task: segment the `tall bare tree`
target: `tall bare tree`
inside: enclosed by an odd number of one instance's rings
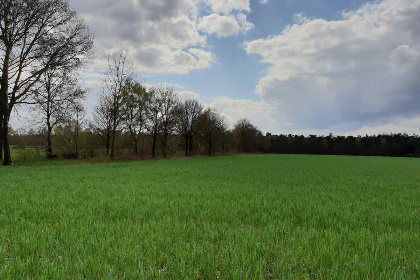
[[[188,157],[192,155],[193,145],[193,141],[198,131],[199,118],[203,110],[203,106],[199,101],[192,99],[180,103],[177,107],[176,112],[176,116],[177,120],[176,129],[179,135],[183,137],[185,141],[185,156]]]
[[[139,83],[132,81],[128,81],[124,91],[123,96],[122,107],[123,113],[122,122],[125,128],[129,132],[133,142],[133,150],[134,154],[138,155],[138,143],[143,132],[145,128],[147,116],[147,108],[149,101],[148,93],[145,87]]]
[[[161,124],[162,136],[162,143],[163,157],[166,158],[167,154],[168,138],[173,132],[175,128],[176,122],[176,112],[177,106],[179,102],[178,97],[173,89],[167,89],[161,92],[161,97],[162,103],[161,110],[162,126]]]
[[[163,105],[163,100],[162,95],[166,89],[162,86],[155,86],[149,90],[150,101],[147,110],[147,129],[152,137],[152,158],[156,158],[156,148],[158,135],[160,134],[162,127],[162,114],[164,103]]]
[[[128,55],[128,51],[122,47],[119,50],[111,54],[108,58],[108,66],[104,74],[104,78],[103,82],[105,91],[110,97],[112,104],[112,108],[111,112],[112,116],[111,143],[111,148],[110,157],[115,158],[115,150],[116,134],[120,128],[123,115],[122,110],[123,95],[126,87],[133,78],[134,74],[134,66],[130,61]]]
[[[0,113],[2,120],[2,142],[4,150],[4,165],[11,165],[11,160],[8,135],[8,126],[12,110],[18,104],[25,103],[32,92],[34,86],[39,80],[44,72],[51,68],[77,68],[92,49],[93,39],[85,23],[80,19],[75,11],[71,9],[66,0],[0,0],[0,56],[2,71],[0,91],[1,108]]]
[[[44,72],[38,84],[40,85],[37,89],[33,97],[36,108],[42,115],[43,120],[42,121],[45,125],[47,129],[47,137],[46,141],[47,153],[47,157],[53,157],[52,142],[52,132],[56,125],[62,124],[67,120],[72,109],[75,105],[85,98],[85,92],[78,87],[76,79],[70,75],[71,73],[49,69],[48,71]]]

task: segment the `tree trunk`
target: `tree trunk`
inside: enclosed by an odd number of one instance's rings
[[[153,134],[152,152],[152,158],[156,158],[156,146],[157,138],[157,134],[156,130]]]
[[[163,157],[166,158],[167,156],[167,140],[168,136],[167,133],[164,132],[163,139]]]
[[[138,140],[133,138],[133,144],[134,154],[137,155],[138,155]]]
[[[212,154],[212,141],[209,141],[208,144],[208,154],[211,158]]]
[[[11,110],[7,110],[7,112],[3,119],[3,133],[2,138],[3,136],[4,157],[3,165],[7,166],[12,164],[10,149],[8,135],[8,128]]]
[[[75,150],[75,156],[77,160],[79,157],[79,133],[80,135],[79,126],[79,114],[77,111],[76,116],[77,120],[76,125],[76,133]]]
[[[189,149],[188,147],[189,153],[188,151],[189,157],[191,157],[193,148],[193,136],[190,136],[189,143]]]
[[[2,109],[3,107],[1,100],[0,102],[0,160],[4,159],[3,158],[3,143],[2,139],[3,139],[2,135],[3,131],[3,115],[1,107]]]
[[[111,138],[110,133],[107,133],[106,138],[106,154],[109,155],[110,155],[110,146]]]
[[[189,152],[188,138],[189,140],[188,136],[186,137],[185,138],[185,157],[188,157],[189,156],[188,152]]]
[[[112,129],[111,148],[111,152],[110,157],[112,160],[115,156],[115,146],[116,134],[117,126],[117,122],[116,117],[114,112],[114,116]]]
[[[116,135],[115,130],[112,134],[111,143],[111,148],[110,157],[112,160],[115,156],[115,137],[116,139],[115,133]]]
[[[52,142],[51,140],[52,128],[49,122],[47,122],[47,157],[50,158],[53,156],[52,149]]]
[[[11,48],[6,48],[5,53],[2,72],[0,94],[1,105],[0,113],[2,116],[2,133],[1,135],[2,141],[1,141],[4,148],[4,158],[3,165],[11,165],[11,160],[10,149],[8,139],[8,130],[9,120],[11,111],[11,107],[9,110],[8,101],[9,79],[9,63],[11,52]]]

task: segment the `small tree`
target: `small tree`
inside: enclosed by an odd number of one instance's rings
[[[198,101],[193,99],[189,99],[179,103],[176,110],[176,129],[179,135],[183,137],[185,141],[185,156],[188,157],[192,155],[193,145],[193,140],[198,131],[199,118],[203,110],[202,104]]]
[[[168,89],[161,92],[162,105],[161,109],[162,123],[162,138],[163,157],[166,158],[167,156],[167,152],[168,138],[173,132],[175,128],[176,122],[176,109],[179,102],[178,98],[173,89]]]
[[[79,158],[79,141],[80,135],[85,118],[85,110],[83,104],[80,102],[76,103],[73,103],[71,109],[71,110],[73,114],[74,130],[75,148],[75,159]]]
[[[153,158],[157,157],[156,156],[156,152],[157,138],[160,132],[161,132],[163,119],[162,118],[162,113],[164,105],[162,96],[165,90],[163,86],[158,86],[151,88],[149,93],[150,101],[147,110],[147,129],[152,137],[152,149],[151,153]]]
[[[68,117],[73,107],[85,98],[85,92],[79,88],[78,88],[76,79],[70,76],[71,73],[53,70],[50,70],[45,72],[39,82],[39,86],[34,95],[34,102],[37,106],[36,109],[41,112],[47,132],[47,138],[46,142],[47,152],[47,157],[52,157],[53,155],[51,135],[56,125],[64,123]]]
[[[148,93],[144,86],[140,84],[130,80],[128,81],[123,94],[122,107],[123,114],[122,121],[123,124],[130,134],[131,138],[133,142],[133,150],[134,154],[138,155],[138,143],[140,139],[142,133],[145,128],[147,116],[147,107],[149,103],[149,98]]]
[[[250,121],[246,119],[240,119],[234,127],[233,131],[236,136],[237,136],[239,143],[238,142],[239,151],[244,153],[248,153],[255,152],[257,148],[258,144],[258,138],[263,135],[257,127],[250,123]]]
[[[103,95],[100,97],[100,101],[93,114],[93,121],[91,125],[92,129],[97,136],[103,141],[106,147],[106,154],[109,155],[110,151],[111,142],[112,128],[112,101],[110,97],[111,96]]]
[[[199,119],[199,134],[207,146],[207,151],[209,156],[212,156],[215,152],[215,147],[218,140],[221,142],[227,129],[227,126],[223,117],[223,116],[218,113],[213,109],[209,108],[202,113]]]

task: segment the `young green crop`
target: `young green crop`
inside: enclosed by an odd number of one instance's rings
[[[340,157],[293,155],[257,155],[184,160],[173,160],[109,164],[58,166],[25,166],[0,169],[0,279],[34,278],[41,279],[114,279],[344,279],[420,279],[420,163],[419,159],[364,157]]]

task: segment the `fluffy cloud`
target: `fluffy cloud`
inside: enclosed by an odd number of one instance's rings
[[[274,131],[278,131],[277,119],[276,113],[271,105],[264,102],[258,102],[246,99],[231,99],[227,97],[216,97],[207,105],[215,109],[219,112],[227,119],[228,125],[232,127],[238,120],[245,118],[250,120],[254,124],[265,132]]]
[[[344,131],[354,130],[366,125],[390,121],[398,117],[410,117],[420,112],[420,37],[420,0],[386,0],[367,4],[356,11],[343,13],[341,20],[330,21],[297,17],[297,23],[288,27],[279,35],[246,43],[245,48],[248,54],[259,54],[262,58],[261,62],[271,64],[264,77],[260,79],[255,91],[266,101],[276,105],[284,120],[298,129],[332,129]]]
[[[197,93],[191,91],[185,90],[181,91],[176,92],[181,100],[185,100],[192,99],[200,100],[200,95]]]
[[[214,34],[220,37],[228,37],[233,35],[237,35],[240,32],[245,33],[250,30],[254,28],[253,24],[247,21],[246,15],[240,12],[236,17],[233,15],[220,15],[215,13],[208,16],[203,17],[198,26],[199,30],[208,34]]]

